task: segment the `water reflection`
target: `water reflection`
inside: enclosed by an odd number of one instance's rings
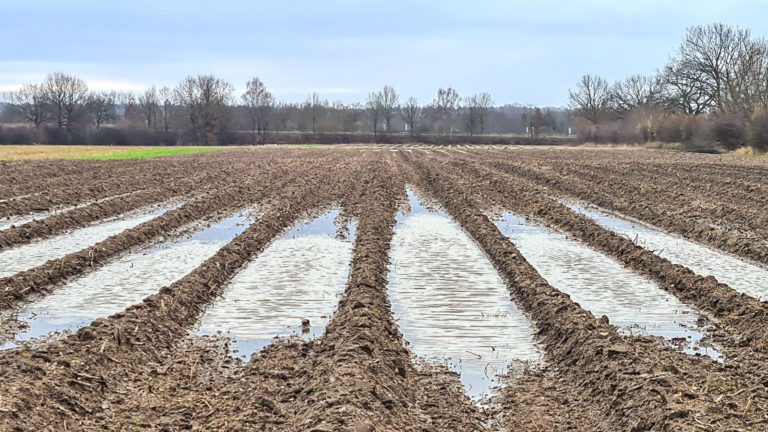
[[[760,266],[743,260],[724,252],[711,249],[676,235],[672,235],[652,226],[631,219],[625,216],[610,213],[606,211],[573,203],[564,203],[572,209],[593,219],[601,225],[613,231],[626,236],[634,240],[641,246],[672,262],[686,266],[696,273],[705,276],[712,275],[719,281],[728,285],[738,291],[746,293],[759,299],[768,299],[768,270]]]
[[[394,313],[401,331],[416,355],[445,364],[460,374],[462,382],[470,395],[481,396],[488,393],[492,385],[497,383],[497,374],[505,372],[509,363],[515,361],[537,361],[542,354],[533,341],[531,324],[509,299],[509,294],[503,282],[484,255],[468,236],[444,214],[424,207],[413,192],[408,190],[410,212],[398,216],[391,252],[388,289]]]
[[[181,205],[181,204],[169,206],[155,207],[151,210],[147,209],[136,211],[126,215],[106,220],[90,226],[74,230],[48,239],[44,239],[0,252],[0,277],[10,276],[22,271],[41,265],[50,260],[59,258],[71,253],[79,251],[123,231],[134,227]]]
[[[250,210],[245,210],[182,238],[157,244],[137,252],[126,255],[80,278],[74,280],[48,295],[25,305],[16,313],[15,318],[26,329],[15,336],[15,342],[6,344],[6,348],[15,346],[18,342],[40,337],[54,331],[73,330],[88,324],[95,318],[107,316],[120,311],[154,293],[161,287],[177,280],[193,270],[246,228],[249,222]]]
[[[9,216],[0,220],[0,231],[7,229],[13,226],[19,226],[30,222],[65,213],[72,210],[84,207],[128,195],[131,193],[125,193],[104,198],[93,201],[89,201],[72,206],[58,206],[48,211],[44,211],[31,213],[20,215]],[[26,196],[17,197],[14,199],[19,199],[33,195],[24,195]],[[1,202],[10,200],[0,200]]]
[[[703,352],[717,358],[720,354],[711,348],[698,346],[703,334],[698,325],[699,315],[693,308],[681,302],[673,295],[659,288],[656,284],[624,267],[614,259],[595,251],[557,231],[552,230],[538,223],[505,212],[496,223],[499,230],[511,240],[526,259],[553,287],[570,295],[573,300],[598,317],[606,315],[612,324],[618,326],[621,332],[628,334],[649,334],[663,337],[669,340],[684,338],[684,350],[689,353]]]
[[[232,339],[231,350],[242,358],[247,358],[254,352],[269,344],[273,337],[297,334],[310,338],[321,335],[323,330],[335,308],[347,280],[356,225],[353,221],[344,225],[338,222],[339,210],[333,210],[317,218],[304,221],[291,229],[273,243],[234,277],[224,293],[225,298],[215,303],[204,315],[199,325],[198,334],[205,335],[221,333]],[[309,320],[309,331],[303,334],[301,324],[304,319]]]

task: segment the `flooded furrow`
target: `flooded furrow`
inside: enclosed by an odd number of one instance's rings
[[[498,229],[513,242],[525,259],[555,288],[570,295],[573,300],[597,317],[605,316],[624,334],[648,334],[663,337],[690,354],[702,353],[716,359],[722,358],[720,353],[703,340],[705,335],[700,323],[707,322],[696,310],[660,288],[656,283],[625,268],[617,261],[584,245],[561,232],[550,229],[539,223],[518,216],[505,211],[495,222]]]
[[[182,203],[169,204],[152,206],[139,210],[86,227],[74,230],[49,239],[45,239],[0,252],[0,277],[6,277],[40,265],[51,259],[55,259],[88,247],[111,236],[138,225],[175,208],[179,207]]]
[[[337,304],[348,277],[356,225],[353,221],[343,225],[337,221],[340,211],[332,210],[315,219],[309,219],[298,224],[276,240],[236,275],[225,290],[224,296],[207,310],[201,320],[197,331],[199,335],[222,334],[230,338],[230,351],[245,360],[253,353],[269,344],[274,337],[287,336],[295,334],[308,338],[320,336]]]
[[[47,211],[36,212],[22,215],[9,216],[0,220],[0,231],[17,226],[23,225],[36,220],[44,219],[51,216],[62,214],[69,211],[89,206],[98,203],[129,195],[132,193],[126,193],[124,194],[116,195],[93,201],[89,201],[72,206],[59,206]]]
[[[508,371],[509,366],[517,362],[537,362],[541,357],[541,352],[534,342],[531,323],[510,300],[507,288],[486,257],[469,237],[443,212],[428,209],[421,205],[413,191],[409,190],[410,212],[398,215],[390,256],[388,290],[394,314],[400,329],[415,354],[430,361],[441,363],[460,374],[462,383],[470,396],[481,397],[489,394],[491,386],[499,384],[498,375]]]
[[[154,293],[161,287],[170,284],[190,272],[244,230],[253,219],[252,209],[247,209],[219,221],[203,229],[170,241],[163,242],[126,255],[83,277],[73,280],[47,296],[24,305],[21,309],[6,314],[2,321],[4,335],[16,333],[14,341],[6,343],[1,349],[13,348],[23,341],[63,331],[71,331],[88,324],[95,319],[116,313]]]
[[[759,299],[768,299],[768,269],[741,259],[725,252],[713,249],[666,232],[653,226],[622,215],[579,203],[563,201],[564,205],[593,219],[602,226],[631,239],[641,246],[674,263],[683,265],[702,276],[713,276],[719,281],[738,291],[743,292]]]

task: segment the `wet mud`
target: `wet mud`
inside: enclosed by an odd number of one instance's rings
[[[101,316],[67,333],[0,351],[0,430],[171,430],[365,431],[630,430],[765,430],[768,425],[764,343],[766,317],[761,301],[667,259],[551,199],[560,189],[537,175],[554,159],[561,164],[583,154],[584,163],[610,165],[618,153],[488,148],[442,152],[437,149],[396,148],[362,152],[357,148],[294,149],[265,146],[167,158],[172,166],[210,176],[206,184],[168,193],[171,199],[189,192],[196,197],[179,207],[83,249],[0,280],[0,300],[6,313],[32,300],[66,304],[70,296],[53,301],[66,287],[134,256],[133,263],[149,270],[153,264],[137,259],[141,249],[163,257],[158,271],[179,256],[163,256],[164,245],[182,228],[232,214],[235,210],[259,203],[254,220],[238,235],[222,240],[208,258],[169,281],[153,280],[131,306],[95,312]],[[723,345],[724,361],[672,348],[662,336],[623,333],[620,320],[595,316],[605,299],[589,307],[588,286],[604,285],[630,305],[631,284],[642,303],[664,314],[683,306],[659,303],[639,282],[620,283],[619,270],[595,270],[609,275],[603,279],[583,278],[581,291],[569,291],[527,252],[524,240],[504,232],[493,221],[503,210],[534,219],[645,277],[687,307],[713,316],[713,338]],[[445,333],[460,341],[463,334],[474,334],[471,347],[517,342],[506,319],[523,314],[525,340],[536,346],[543,361],[535,368],[508,370],[497,393],[478,404],[462,377],[465,371],[433,360],[456,355],[422,350],[419,335],[446,347]],[[118,178],[155,166],[136,161],[114,164],[64,161],[60,162],[0,163],[0,185],[15,185],[8,198],[50,188],[45,204],[74,205],[94,191],[67,200],[67,185],[49,176],[84,180],[108,175],[110,168]],[[744,187],[767,168],[756,162],[729,162],[728,158],[636,152],[643,166],[671,165],[674,169],[690,168],[685,176],[706,176],[709,169],[733,179],[724,188]],[[238,329],[252,328],[269,341],[244,359],[238,349]],[[227,303],[222,318],[202,335],[196,333],[208,313]],[[409,216],[400,212],[409,205],[408,184],[428,203]],[[143,179],[132,184],[131,195],[163,186]],[[264,292],[276,303],[247,304],[266,280]],[[331,208],[340,210],[318,226],[306,223]],[[494,310],[490,317],[462,317],[462,310]],[[475,284],[476,299],[466,295],[470,288],[448,287],[450,281]],[[722,225],[731,236],[756,229],[744,224],[738,234],[731,221]],[[108,293],[95,283],[81,290],[92,297]],[[715,190],[701,195],[712,203],[725,199]],[[78,229],[91,223],[73,222],[62,230]],[[652,171],[655,179],[670,175],[660,167]],[[506,170],[513,161],[531,171]],[[622,316],[614,303],[607,313]],[[436,325],[420,328],[429,318]],[[563,243],[552,248],[569,252]]]

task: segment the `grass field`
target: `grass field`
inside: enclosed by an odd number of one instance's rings
[[[120,147],[110,146],[87,146],[73,145],[69,146],[53,145],[9,145],[0,147],[0,160],[60,159],[119,159],[142,158],[213,151],[224,147],[163,147],[129,146]]]

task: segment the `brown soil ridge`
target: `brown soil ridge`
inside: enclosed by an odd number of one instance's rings
[[[41,219],[36,220],[0,231],[0,250],[31,243],[32,241],[51,237],[65,232],[69,230],[85,227],[91,223],[118,216],[136,209],[174,199],[182,199],[194,193],[196,187],[191,185],[178,185],[170,184],[166,186],[140,191],[95,203]]]
[[[616,200],[607,195],[593,189],[587,189],[574,182],[562,182],[553,175],[529,168],[508,166],[504,172],[528,179],[549,187],[554,190],[561,191],[604,208],[617,211],[663,228],[698,242],[768,266],[768,246],[760,238],[750,238],[733,234],[720,229],[695,223],[689,219],[671,214],[660,214],[646,203],[629,200]]]
[[[724,347],[728,349],[747,346],[757,352],[768,353],[768,307],[762,302],[748,295],[737,291],[725,284],[719,282],[712,276],[703,277],[684,266],[673,263],[634,243],[630,239],[604,228],[590,218],[574,211],[548,197],[546,191],[520,177],[480,170],[473,173],[485,176],[487,185],[484,189],[496,202],[524,215],[533,215],[548,224],[575,236],[579,240],[593,248],[615,258],[625,266],[658,282],[661,288],[717,319],[720,325],[739,340],[738,347]]]
[[[100,181],[91,181],[61,189],[48,191],[44,190],[37,194],[11,200],[0,202],[0,218],[26,214],[41,211],[47,211],[59,206],[72,206],[134,192],[138,189],[144,189],[165,186],[186,177],[192,167],[188,164],[172,164],[168,166],[161,166],[156,164],[147,164],[146,171],[138,170],[134,173],[121,173],[106,169]],[[206,177],[208,173],[203,173],[201,181]]]
[[[6,310],[14,307],[32,295],[49,292],[52,287],[71,277],[83,274],[104,264],[117,255],[131,248],[148,244],[156,238],[170,233],[217,211],[237,208],[250,204],[262,196],[270,185],[262,181],[244,181],[239,184],[231,186],[223,191],[214,191],[205,196],[192,201],[137,226],[110,237],[94,245],[60,258],[48,262],[40,266],[0,279],[0,310]]]
[[[162,376],[170,371],[156,368],[170,355],[209,303],[221,294],[228,280],[247,262],[269,245],[271,241],[308,211],[332,200],[333,186],[317,173],[305,172],[293,181],[280,187],[273,197],[271,209],[242,233],[188,275],[141,302],[107,318],[100,318],[70,337],[31,351],[16,349],[0,353],[0,388],[14,390],[5,394],[0,406],[0,428],[7,430],[66,430],[67,425],[80,430],[101,430],[139,423],[137,418],[152,418],[151,408],[139,403],[147,412],[123,413],[119,408],[131,405],[127,399],[131,397],[147,397],[152,394],[153,377]],[[237,399],[235,409],[242,405],[242,399]],[[132,385],[145,386],[139,390]],[[117,414],[129,416],[116,418]]]
[[[395,215],[405,191],[405,183],[395,167],[385,162],[366,170],[370,173],[357,182],[357,199],[350,200],[348,209],[359,221],[357,229],[349,280],[343,296],[316,350],[317,354],[312,363],[313,373],[305,387],[314,389],[310,394],[299,393],[291,406],[300,421],[290,430],[339,431],[375,430],[380,431],[484,430],[476,408],[464,393],[463,388],[455,375],[446,380],[427,372],[420,372],[411,362],[411,356],[394,321],[386,290],[390,245],[394,233]]]
[[[596,167],[582,164],[575,166],[564,164],[548,164],[565,183],[579,181],[584,189],[601,190],[608,184],[613,196],[631,196],[633,200],[648,203],[660,214],[671,215],[701,224],[721,227],[738,234],[745,233],[766,239],[768,219],[764,213],[753,208],[761,206],[761,195],[755,191],[745,192],[737,188],[729,187],[727,180],[723,180],[709,176],[699,176],[706,181],[696,185],[691,178],[681,182],[680,177],[663,177],[655,176],[644,171],[636,171],[637,167],[626,167],[623,172],[618,172],[612,167]]]
[[[743,427],[746,422],[762,418],[760,409],[745,410],[743,416],[728,412],[714,402],[718,396],[735,397],[747,392],[728,376],[718,376],[716,380],[726,386],[708,394],[694,394],[695,382],[713,372],[711,366],[693,367],[691,359],[680,353],[659,349],[646,353],[618,334],[615,329],[581,308],[566,295],[550,286],[525,260],[512,244],[478,208],[475,199],[477,191],[457,189],[453,179],[436,167],[413,161],[421,177],[421,185],[475,240],[507,282],[517,304],[528,313],[538,328],[538,336],[547,348],[547,359],[571,384],[565,387],[572,398],[586,406],[573,405],[573,410],[581,414],[579,420],[586,429],[611,430],[699,430],[699,416],[706,413],[708,422],[714,417],[720,424]],[[746,398],[739,398],[734,404],[748,407]],[[595,417],[588,417],[587,412],[600,413]],[[689,368],[678,367],[686,361]]]

